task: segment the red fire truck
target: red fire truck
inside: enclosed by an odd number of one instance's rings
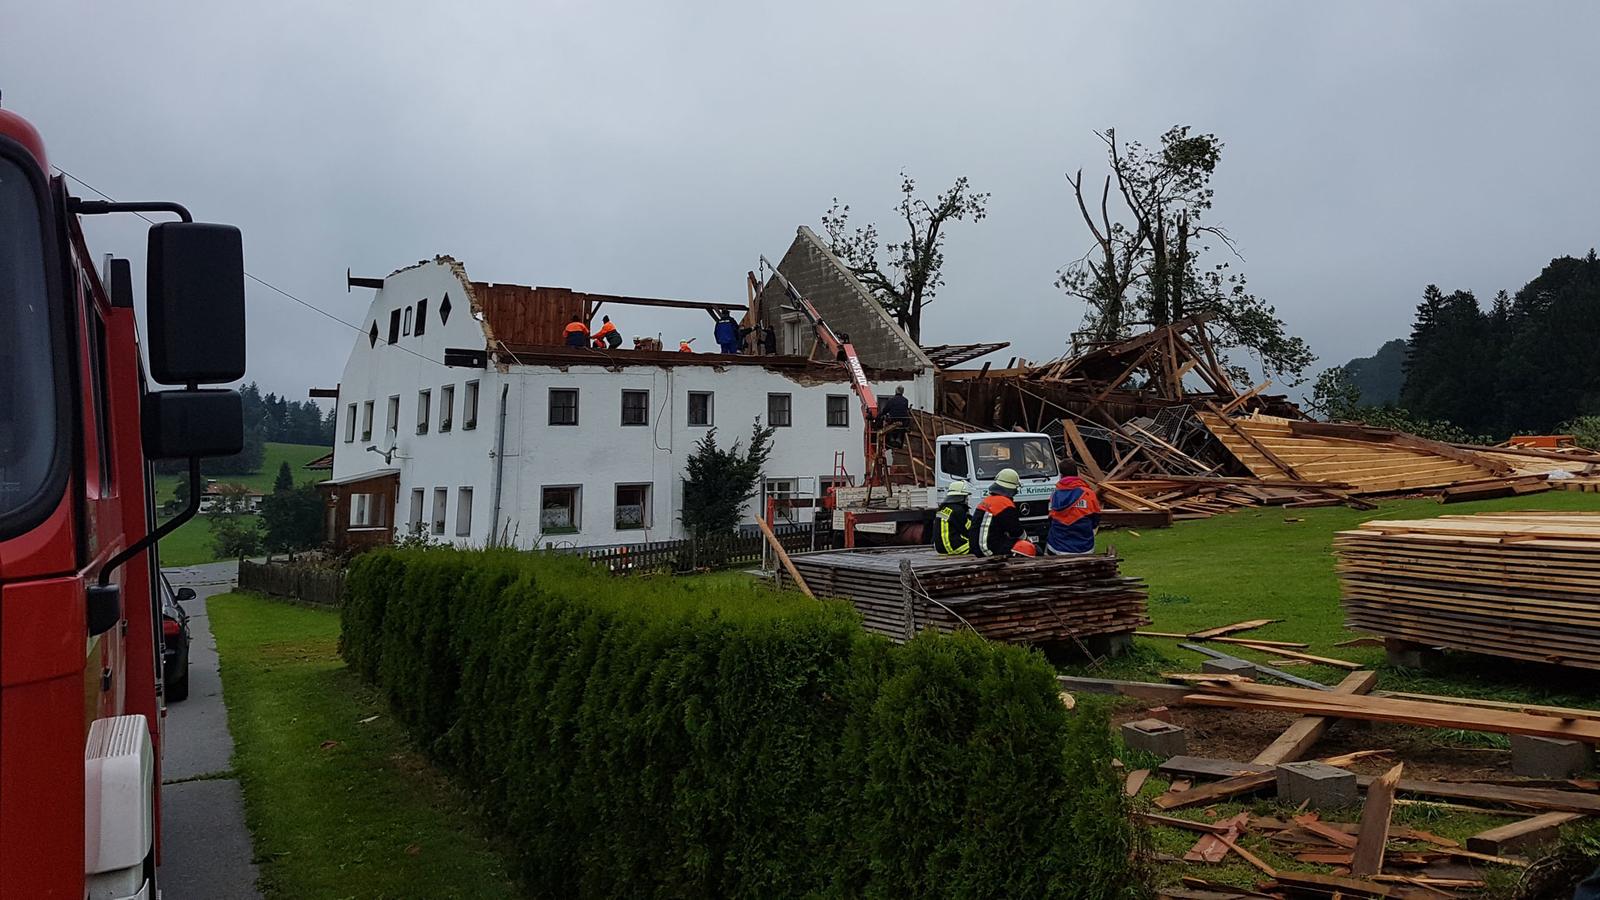
[[[230,226],[195,223],[179,204],[88,201],[71,196],[62,177],[52,176],[39,133],[21,117],[0,108],[0,894],[7,898],[156,898],[162,710],[160,607],[155,541],[194,515],[199,501],[200,457],[239,452],[243,434],[241,402],[236,391],[200,387],[235,382],[244,374],[244,277],[240,233]],[[107,258],[98,269],[81,232],[79,217],[126,212],[179,219],[151,225],[148,242],[146,306],[148,372],[141,357],[129,261]],[[151,461],[185,458],[191,483],[189,509],[158,528],[154,514]],[[152,391],[148,382],[179,387]]]

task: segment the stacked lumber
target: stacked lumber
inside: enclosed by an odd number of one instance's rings
[[[816,594],[849,600],[862,615],[864,628],[897,639],[907,639],[928,627],[946,633],[968,628],[994,640],[1034,644],[1068,642],[1091,636],[1129,633],[1148,622],[1146,589],[1141,581],[1119,575],[1119,558],[1110,555],[1022,558],[986,558],[938,555],[926,548],[882,548],[870,550],[830,551],[793,556],[794,566]]]
[[[1335,537],[1343,601],[1349,627],[1391,639],[1517,659],[1600,670],[1600,515],[1542,513],[1454,516],[1425,520],[1369,522]]]
[[[1177,520],[1206,518],[1245,507],[1276,506],[1299,508],[1347,503],[1352,497],[1338,484],[1323,484],[1222,476],[1161,476],[1151,475],[1135,479],[1105,482],[1099,485],[1102,503],[1125,509],[1149,508],[1170,510]]]

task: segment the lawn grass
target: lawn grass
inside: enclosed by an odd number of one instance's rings
[[[212,533],[210,520],[204,516],[197,516],[160,541],[159,554],[162,567],[178,567],[213,562],[217,559],[212,546]]]
[[[1099,537],[1100,548],[1112,547],[1124,558],[1123,573],[1144,579],[1149,588],[1152,631],[1183,633],[1256,618],[1283,619],[1240,637],[1307,642],[1310,653],[1345,659],[1383,669],[1382,688],[1577,706],[1600,706],[1600,696],[1580,689],[1591,681],[1566,670],[1565,677],[1553,678],[1551,669],[1501,660],[1484,667],[1482,658],[1447,656],[1441,671],[1429,673],[1384,668],[1384,652],[1378,648],[1339,648],[1336,643],[1363,635],[1345,629],[1332,545],[1334,534],[1373,519],[1403,519],[1519,509],[1600,511],[1600,495],[1553,490],[1539,495],[1445,505],[1426,498],[1385,501],[1377,510],[1366,511],[1337,507],[1291,510],[1270,507],[1246,509],[1204,520],[1182,522],[1168,529],[1104,531]],[[1197,671],[1204,656],[1178,649],[1176,640],[1138,638],[1134,655],[1100,668],[1106,677],[1151,678],[1165,671]],[[1337,682],[1344,672],[1329,666],[1294,667],[1294,673],[1327,683]],[[1217,645],[1217,650],[1270,664],[1272,657],[1233,646]]]
[[[288,462],[297,482],[320,480],[321,476],[306,472],[302,467],[307,463],[327,453],[328,448],[322,446],[269,442],[264,445],[263,467],[260,471],[248,474],[215,476],[215,481],[238,484],[263,493],[271,492],[281,462]],[[171,567],[186,566],[218,561],[212,546],[212,529],[208,519],[201,515],[186,523],[160,542],[161,565]],[[155,482],[157,507],[176,497],[177,485],[188,476],[179,474],[157,475]]]
[[[207,605],[220,656],[230,729],[235,741],[234,767],[240,777],[266,898],[498,898],[520,896],[495,841],[480,825],[468,800],[416,752],[380,697],[349,671],[338,655],[339,613],[283,603],[241,593],[212,597]]]
[[[1284,620],[1240,636],[1307,642],[1311,653],[1356,661],[1379,671],[1380,688],[1600,709],[1600,692],[1594,679],[1578,672],[1461,654],[1447,654],[1441,666],[1426,672],[1388,667],[1381,648],[1340,648],[1338,642],[1362,635],[1345,629],[1332,545],[1335,533],[1374,519],[1403,519],[1519,509],[1600,511],[1600,496],[1556,490],[1534,496],[1445,505],[1431,499],[1391,500],[1368,512],[1338,507],[1301,510],[1249,509],[1159,530],[1101,532],[1100,549],[1111,546],[1124,558],[1123,572],[1144,579],[1149,585],[1151,630],[1180,633],[1257,618]],[[1074,674],[1159,681],[1163,672],[1198,671],[1204,656],[1178,649],[1176,640],[1137,638],[1132,654],[1094,668],[1067,667]],[[1394,821],[1458,840],[1522,816],[1477,814],[1432,804],[1406,804],[1395,808]],[[1166,883],[1188,874],[1241,886],[1259,882],[1259,872],[1232,855],[1221,865],[1164,866],[1159,877]],[[1297,812],[1264,800],[1218,804],[1168,814],[1214,822],[1242,811],[1285,818]],[[1240,843],[1275,867],[1327,872],[1332,869],[1301,864],[1260,837],[1247,834]],[[1200,835],[1159,826],[1150,830],[1153,850],[1181,857]],[[1508,746],[1499,736],[1437,730],[1430,736],[1434,742]],[[1336,683],[1346,672],[1326,666],[1295,666],[1290,672],[1327,683]],[[1139,796],[1146,803],[1168,789],[1169,779],[1152,776]],[[1214,645],[1231,654],[1271,664],[1275,658],[1235,646]],[[1323,814],[1327,821],[1357,821],[1359,810]],[[1156,765],[1160,761],[1123,753],[1130,768]],[[1491,869],[1491,886],[1501,886],[1513,873]],[[1128,706],[1129,702],[1081,696],[1080,701]]]
[[[213,480],[223,483],[236,484],[264,493],[271,491],[281,463],[288,462],[297,483],[323,480],[323,474],[303,470],[305,464],[326,454],[331,448],[326,446],[268,442],[264,446],[262,468],[254,473],[207,476]],[[164,501],[175,498],[177,486],[188,475],[179,473],[156,475],[156,501],[158,508]]]

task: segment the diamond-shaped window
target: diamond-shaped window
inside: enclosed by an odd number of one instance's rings
[[[375,348],[377,342],[379,337],[379,330],[375,320],[374,321],[369,332],[369,345]]]
[[[448,293],[445,293],[438,310],[440,318],[441,324],[447,324],[452,307],[451,301]]]

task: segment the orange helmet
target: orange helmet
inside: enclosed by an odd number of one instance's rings
[[[1036,557],[1038,553],[1036,546],[1028,539],[1024,538],[1017,541],[1013,546],[1012,551],[1013,555],[1032,557]]]

